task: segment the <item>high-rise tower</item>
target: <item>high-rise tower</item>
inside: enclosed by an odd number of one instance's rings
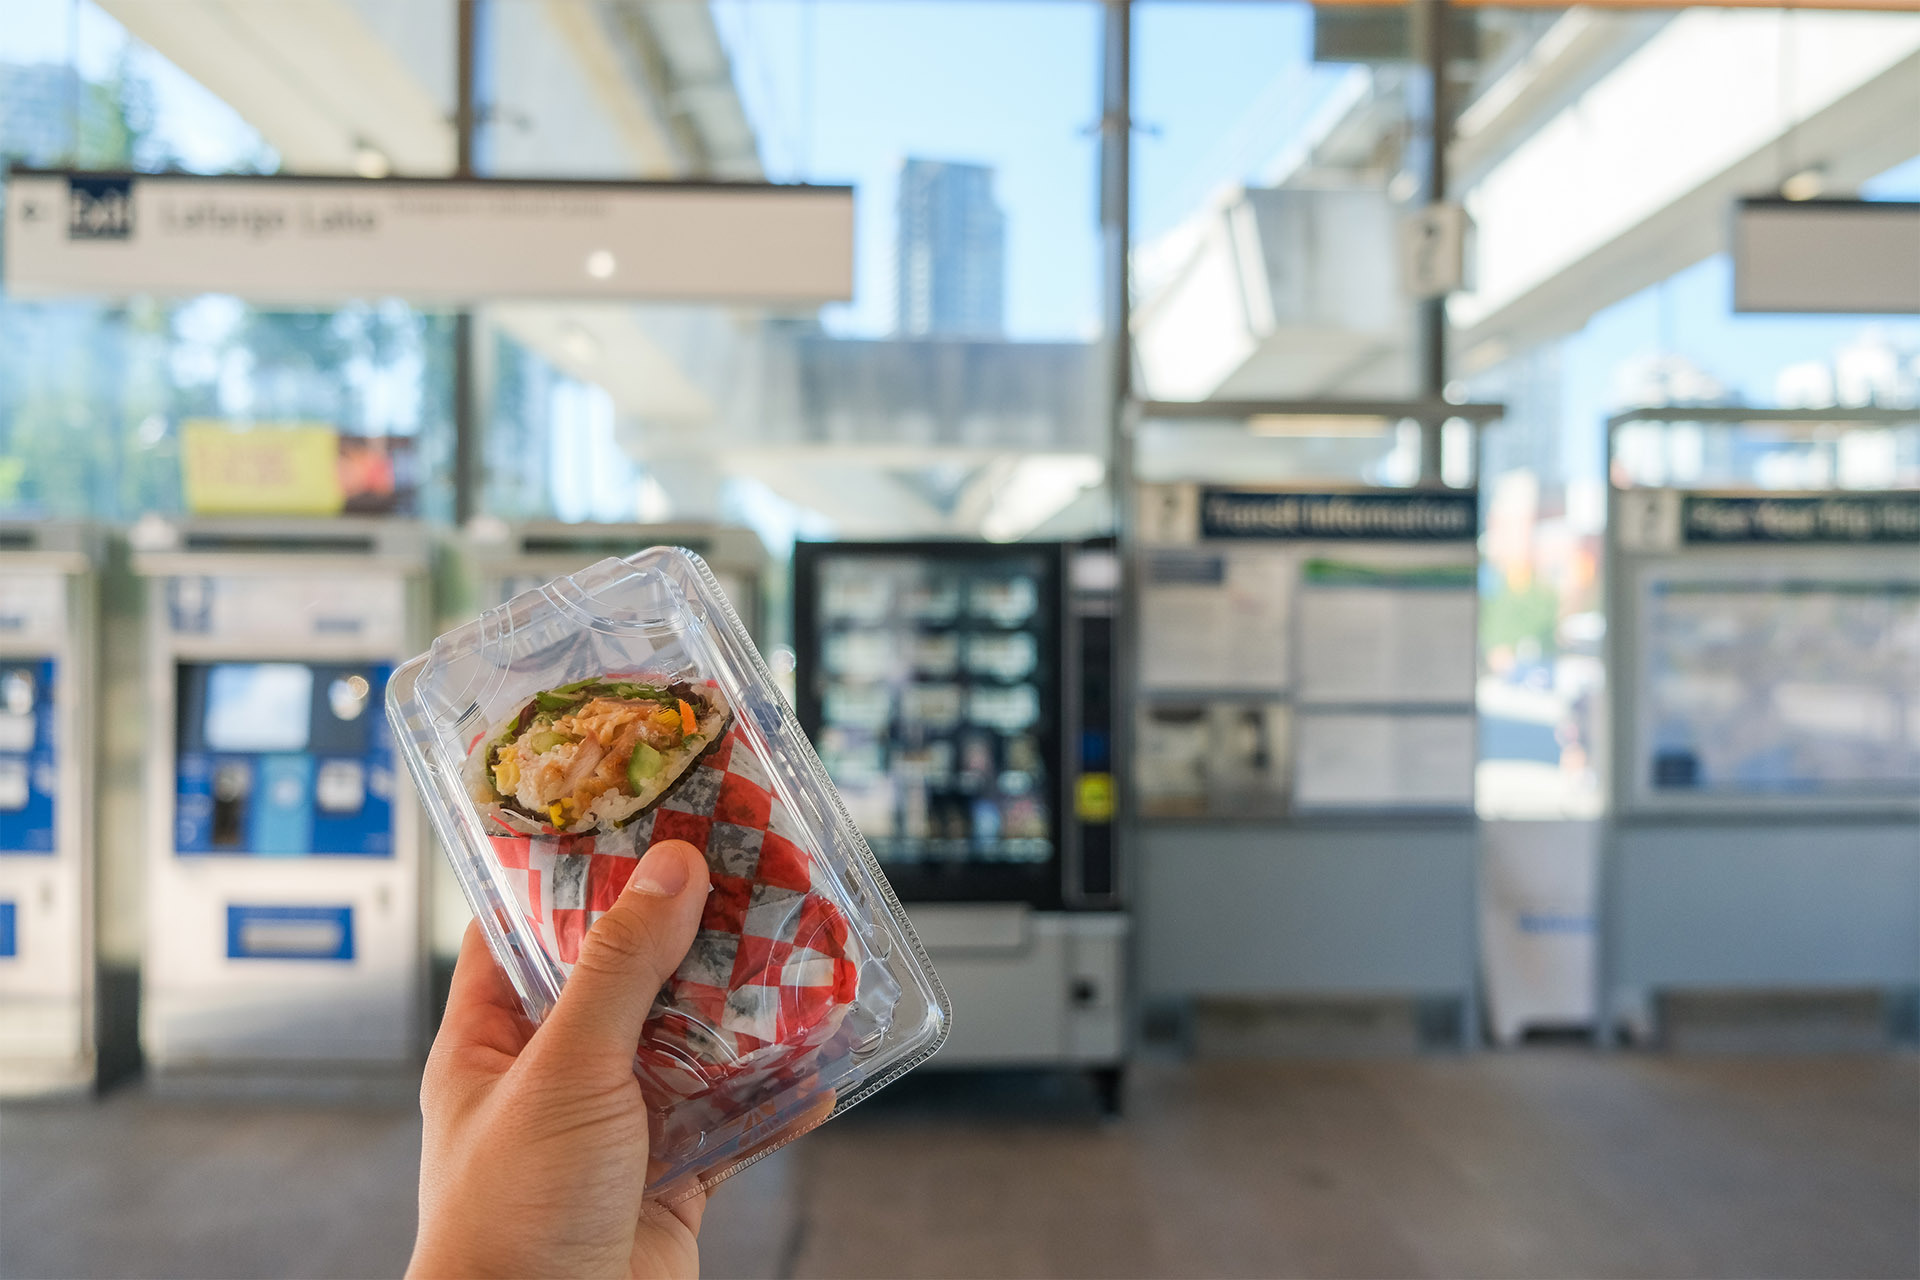
[[[898,214],[896,330],[903,336],[999,337],[1004,328],[1005,215],[994,200],[992,167],[909,157],[903,165],[899,181]]]

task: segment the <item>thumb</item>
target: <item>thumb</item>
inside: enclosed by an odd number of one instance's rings
[[[627,1072],[648,1012],[662,985],[680,965],[694,940],[707,896],[709,877],[704,855],[684,840],[669,840],[653,845],[640,861],[615,905],[595,922],[582,942],[580,956],[540,1034],[548,1050],[615,1065]]]

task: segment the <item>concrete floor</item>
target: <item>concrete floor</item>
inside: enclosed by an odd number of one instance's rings
[[[1906,1053],[1817,1058],[1678,1057],[1548,1051],[1347,1061],[1150,1063],[1135,1071],[1126,1120],[1101,1121],[1077,1081],[1045,1078],[921,1074],[743,1174],[717,1193],[703,1244],[708,1276],[1845,1275],[1920,1276],[1920,1062]],[[418,1124],[409,1107],[217,1105],[162,1101],[129,1089],[95,1104],[11,1105],[0,1111],[0,1276],[366,1276],[398,1274],[410,1247]]]

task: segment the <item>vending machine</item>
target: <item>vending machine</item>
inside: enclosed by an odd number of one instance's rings
[[[202,1073],[408,1067],[420,1057],[424,1028],[420,819],[399,776],[381,701],[392,669],[424,644],[429,543],[422,526],[392,519],[333,519],[322,521],[143,522],[134,529],[134,567],[147,581],[149,683],[147,918],[141,1033],[149,1065],[161,1078]]]
[[[1129,931],[1114,835],[1112,662],[1119,565],[1112,544],[911,543],[798,543],[794,558],[798,715],[867,841],[906,906],[954,1001],[954,1028],[939,1065],[1064,1067],[1090,1071],[1108,1108],[1117,1108],[1125,1050],[1126,943]]]
[[[0,1096],[12,1097],[86,1090],[95,1078],[93,924],[90,698],[96,642],[95,535],[84,525],[50,521],[0,521],[0,741]]]

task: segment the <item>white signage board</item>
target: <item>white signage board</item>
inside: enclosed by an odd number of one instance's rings
[[[97,174],[23,171],[7,181],[4,290],[13,297],[231,294],[254,302],[323,305],[375,295],[431,304],[495,300],[648,300],[813,305],[852,297],[853,195],[851,188],[762,185]]]
[[[1407,715],[1367,712],[1324,712],[1299,710],[1293,719],[1296,727],[1294,801],[1298,809],[1470,808],[1474,800],[1475,726],[1473,711]]]
[[[1734,309],[1738,312],[1871,314],[1920,314],[1920,202],[1755,200],[1743,201],[1737,206],[1733,231]]]
[[[1435,203],[1420,208],[1402,217],[1399,229],[1399,259],[1402,291],[1411,299],[1441,298],[1466,286],[1467,245],[1472,223],[1463,207],[1455,203]]]

